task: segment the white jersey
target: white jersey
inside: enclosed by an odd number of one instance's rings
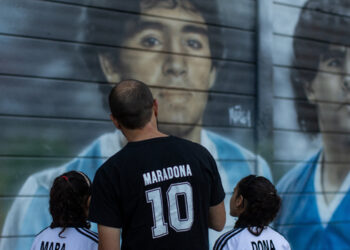
[[[244,250],[291,250],[290,246],[286,239],[280,234],[274,230],[269,227],[266,227],[259,236],[255,236],[255,235],[249,232],[248,228],[237,228],[227,232],[221,236],[217,239],[215,244],[213,250],[231,250],[235,249]]]
[[[79,228],[69,227],[64,230],[60,238],[59,234],[63,229],[60,227],[51,229],[53,228],[48,227],[41,232],[36,236],[32,245],[31,250],[51,250],[49,249],[56,250],[98,250],[98,237],[96,233],[89,230],[85,228]]]

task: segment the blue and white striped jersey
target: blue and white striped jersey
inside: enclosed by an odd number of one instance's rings
[[[231,250],[235,249],[246,250],[281,250],[291,250],[290,246],[286,239],[280,234],[271,228],[270,227],[266,227],[259,236],[256,236],[249,231],[248,228],[236,228],[232,230],[227,232],[221,236],[217,239],[215,244],[213,250]]]
[[[84,228],[80,228],[68,227],[60,234],[62,227],[52,228],[48,227],[41,232],[36,236],[32,245],[31,250],[53,249],[58,250],[98,250],[98,238],[97,234],[88,229]]]

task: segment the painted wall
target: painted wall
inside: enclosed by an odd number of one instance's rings
[[[346,232],[349,227],[349,218],[347,214],[350,206],[349,199],[349,114],[348,110],[349,100],[349,41],[348,36],[349,14],[349,3],[345,1],[326,1],[322,0],[310,1],[304,5],[306,1],[296,1],[280,0],[274,2],[273,35],[274,42],[273,61],[274,105],[274,170],[275,176],[284,176],[279,182],[278,187],[283,199],[283,205],[279,216],[275,222],[276,228],[291,241],[294,249],[348,249],[350,245],[349,238]],[[291,172],[285,173],[286,169]]]
[[[162,131],[196,141],[206,146],[216,159],[226,193],[226,211],[233,188],[239,179],[250,173],[267,176],[277,185],[285,203],[294,206],[293,210],[283,207],[275,225],[300,250],[299,241],[309,248],[315,237],[329,246],[350,244],[350,237],[341,235],[350,222],[342,212],[333,218],[334,211],[349,209],[350,205],[346,202],[350,180],[345,154],[338,154],[338,161],[330,160],[332,149],[313,160],[316,164],[307,164],[309,159],[332,141],[339,140],[342,150],[347,151],[347,115],[346,110],[348,101],[344,91],[338,91],[339,97],[330,90],[322,92],[315,81],[310,81],[311,90],[319,90],[313,103],[324,110],[322,121],[338,124],[319,133],[315,126],[306,131],[298,122],[296,103],[306,104],[300,109],[313,124],[320,123],[311,119],[317,111],[310,108],[309,99],[296,93],[291,82],[291,73],[298,69],[317,74],[320,65],[311,63],[312,55],[318,56],[318,46],[325,45],[327,51],[329,41],[339,46],[346,45],[346,39],[332,40],[332,36],[342,37],[349,18],[337,8],[316,10],[311,6],[309,11],[317,14],[313,32],[298,34],[297,39],[305,42],[303,64],[295,66],[293,49],[294,29],[304,2],[287,0],[266,1],[266,6],[272,6],[271,16],[261,14],[265,5],[252,0],[200,0],[195,12],[190,5],[169,6],[169,2],[146,1],[140,6],[136,1],[64,0],[53,1],[49,0],[3,0],[0,4],[0,118],[1,131],[0,150],[0,225],[2,229],[0,249],[27,249],[37,232],[51,223],[48,208],[48,193],[53,178],[67,170],[75,169],[85,171],[92,179],[96,170],[105,159],[121,148],[125,141],[109,120],[109,113],[105,103],[111,84],[125,78],[138,78],[148,83],[160,105],[159,125]],[[325,62],[321,70],[325,75],[322,79],[333,76],[332,84],[338,81],[342,90],[347,87],[347,61],[338,56],[334,62]],[[272,72],[263,78],[259,73],[258,58],[262,53],[271,55],[271,61],[264,62]],[[259,45],[269,40],[260,39],[264,35],[271,36],[270,50],[261,52]],[[298,165],[315,167],[315,172],[295,174]],[[329,27],[327,17],[340,17],[341,25]],[[336,177],[325,169],[337,165]],[[225,230],[232,228],[235,219],[229,218]],[[309,219],[307,210],[313,209],[313,214],[323,214]],[[301,236],[292,230],[313,232]],[[289,211],[299,211],[299,217],[290,216]],[[219,235],[210,231],[211,243]],[[261,103],[270,104],[272,109],[265,108]],[[319,182],[312,183],[317,176],[322,176]],[[339,6],[340,2],[332,0],[333,6]],[[303,183],[296,182],[308,175]],[[270,34],[262,34],[258,27]],[[271,120],[271,126],[262,123]],[[268,135],[263,141],[260,134]],[[335,226],[327,232],[328,225]],[[258,26],[265,19],[264,27]]]

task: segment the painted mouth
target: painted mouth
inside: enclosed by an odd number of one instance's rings
[[[163,90],[159,92],[158,96],[160,100],[159,99],[160,102],[163,101],[167,103],[168,105],[175,106],[181,105],[182,106],[187,105],[193,96],[192,92],[186,91],[167,90]]]

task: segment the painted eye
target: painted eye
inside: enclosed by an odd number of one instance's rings
[[[349,91],[350,89],[350,84],[348,80],[344,80],[343,85],[345,90]]]
[[[146,37],[141,40],[141,44],[145,47],[146,47],[150,48],[158,45],[161,44],[159,40],[153,37]]]
[[[189,39],[191,40],[187,40],[187,45],[192,48],[197,50],[202,48],[203,47],[201,42],[197,41],[199,40]]]
[[[327,64],[327,66],[332,67],[339,67],[343,64],[342,63],[340,59],[331,59]]]

